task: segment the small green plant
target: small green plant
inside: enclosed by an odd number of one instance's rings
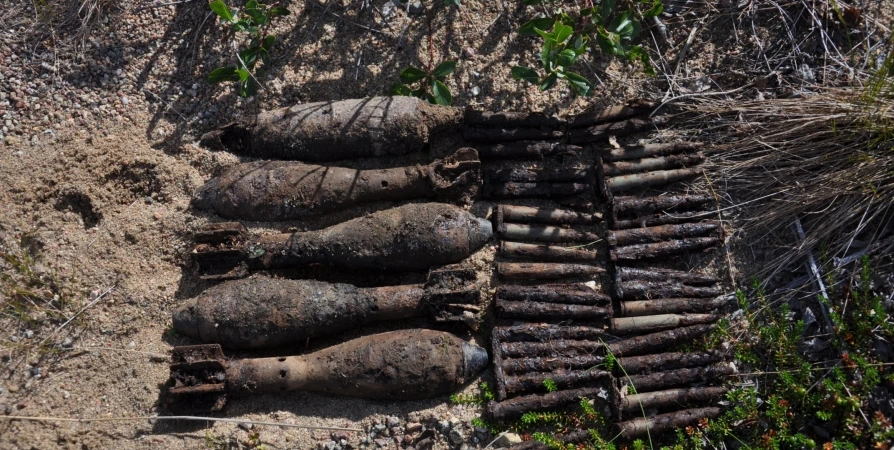
[[[483,381],[479,383],[479,394],[452,394],[450,397],[450,401],[455,404],[474,405],[480,405],[488,401],[491,401],[495,399],[495,394],[490,386],[487,382]]]
[[[242,10],[231,10],[223,0],[213,0],[208,4],[212,11],[225,23],[232,25],[234,31],[247,33],[249,37],[248,47],[236,53],[238,65],[216,69],[208,75],[208,81],[213,84],[229,81],[238,83],[239,95],[243,97],[255,96],[260,85],[258,79],[262,74],[263,68],[257,68],[258,61],[262,61],[265,66],[269,65],[269,59],[270,51],[276,39],[274,35],[267,32],[272,19],[276,17],[289,15],[289,11],[286,7],[266,5],[255,0],[249,0]]]
[[[391,89],[391,95],[411,96],[423,99],[433,104],[446,105],[451,105],[453,100],[451,92],[443,80],[456,69],[456,62],[452,61],[444,61],[432,70],[427,71],[411,66],[403,70],[400,75],[400,83],[395,84]],[[416,84],[415,88],[410,86]]]
[[[547,391],[551,393],[557,391],[558,387],[555,381],[551,379],[548,378],[543,381],[543,384]]]
[[[560,6],[553,9],[554,13],[533,19],[520,27],[520,35],[540,36],[543,40],[540,58],[542,73],[529,67],[515,66],[510,71],[514,78],[535,84],[543,91],[551,88],[564,78],[576,94],[582,96],[590,95],[593,85],[588,79],[569,69],[591,48],[594,41],[605,54],[642,63],[647,74],[654,74],[648,55],[642,46],[632,44],[641,31],[640,19],[658,16],[664,9],[660,0],[641,0],[629,3],[626,9],[617,7],[615,0],[602,0],[598,6],[567,10]],[[548,0],[521,0],[526,5],[541,5],[554,3]],[[641,13],[636,6],[637,2],[647,4],[650,8]]]

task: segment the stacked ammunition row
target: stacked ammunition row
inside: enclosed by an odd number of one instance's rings
[[[676,194],[646,196],[650,187],[674,190],[676,182],[698,177],[704,157],[690,144],[659,144],[608,150],[596,149],[593,143],[652,129],[665,120],[644,117],[652,105],[637,103],[583,114],[569,121],[517,113],[466,113],[466,138],[486,143],[476,148],[489,159],[557,156],[580,158],[596,153],[594,165],[574,168],[498,169],[485,172],[483,191],[487,198],[508,202],[553,200],[564,208],[498,204],[493,212],[494,232],[500,240],[495,272],[503,284],[495,288],[494,305],[497,322],[516,324],[495,326],[491,343],[496,382],[496,400],[487,405],[487,412],[494,420],[510,420],[530,411],[553,410],[585,397],[604,406],[616,420],[620,432],[626,439],[673,429],[720,413],[717,407],[676,410],[682,405],[711,403],[727,391],[721,387],[694,387],[731,373],[732,367],[712,352],[660,352],[690,342],[711,330],[727,302],[713,276],[668,269],[662,259],[719,245],[721,224],[699,219],[711,216],[712,197]],[[566,436],[570,442],[587,435],[573,432]],[[660,414],[643,417],[643,411],[656,411]],[[613,197],[620,191],[628,197]]]

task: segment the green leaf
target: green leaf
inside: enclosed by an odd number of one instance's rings
[[[444,83],[439,80],[433,80],[432,85],[432,94],[434,98],[436,104],[443,105],[452,105],[452,97],[448,87]]]
[[[250,0],[246,2],[245,8],[249,8],[258,9],[260,6],[257,0]]]
[[[391,95],[400,96],[412,96],[413,93],[410,87],[400,83],[392,85],[390,92]]]
[[[569,26],[573,28],[576,24],[575,20],[567,14],[563,12],[557,16],[559,22],[567,26]]]
[[[235,72],[236,72],[238,76],[240,81],[244,82],[250,79],[251,78],[251,73],[246,69],[236,69]]]
[[[640,34],[641,30],[641,26],[640,23],[635,20],[631,22],[631,29],[627,36],[627,40],[631,40]]]
[[[555,39],[557,43],[562,43],[566,41],[573,33],[573,28],[569,26],[557,23],[554,27],[553,34]]]
[[[624,35],[629,29],[630,25],[630,11],[625,11],[612,20],[611,24],[607,27],[609,31],[614,32],[620,35]]]
[[[643,13],[643,17],[648,18],[655,17],[661,14],[663,11],[664,6],[661,0],[654,0],[651,8]]]
[[[613,46],[607,34],[603,33],[602,31],[598,31],[596,36],[596,40],[600,48],[604,53],[609,54],[613,54],[614,52]]]
[[[555,19],[551,17],[544,17],[542,18],[536,18],[522,25],[518,30],[520,35],[529,36],[534,36],[538,34],[535,30],[535,28],[542,30],[549,29],[555,23]]]
[[[571,67],[576,62],[577,56],[576,52],[571,49],[565,49],[558,54],[557,61],[558,66]]]
[[[401,82],[405,84],[411,84],[427,77],[428,75],[426,72],[414,67],[408,67],[401,72],[400,77]]]
[[[570,72],[566,72],[565,76],[571,87],[577,95],[582,96],[589,96],[592,90],[592,86],[591,82],[582,76],[576,73]]]
[[[223,67],[214,70],[209,74],[207,79],[209,83],[215,84],[226,81],[240,81],[240,76],[236,73],[237,69],[236,67]]]
[[[582,34],[575,37],[572,47],[578,57],[579,56],[586,52],[586,48],[587,38]]]
[[[265,11],[261,9],[257,8],[245,8],[244,13],[245,15],[249,16],[254,23],[255,24],[260,26],[269,23],[269,19]]]
[[[541,81],[540,86],[540,91],[544,91],[553,87],[557,83],[558,79],[558,75],[554,73],[548,76]]]
[[[555,41],[555,37],[553,33],[548,32],[543,29],[542,29],[535,27],[534,32],[541,36],[546,42],[550,42],[554,43]],[[555,28],[555,24],[554,27],[552,28]]]
[[[246,66],[250,69],[254,67],[259,55],[260,47],[257,46],[246,49],[239,52],[239,56]]]
[[[277,38],[273,35],[267,35],[261,44],[261,48],[268,50],[271,48]]]
[[[525,67],[520,66],[516,66],[511,69],[511,74],[514,79],[519,80],[524,80],[530,82],[528,83],[537,84],[539,80],[539,76],[535,70]]]
[[[222,20],[232,23],[236,23],[237,19],[234,14],[234,12],[230,10],[222,0],[215,0],[209,3],[210,9],[219,16]]]
[[[244,97],[248,97],[256,95],[258,91],[258,85],[254,78],[248,78],[241,83],[240,96]]]
[[[454,71],[456,67],[456,62],[452,61],[445,61],[440,64],[434,69],[433,74],[436,77],[443,77],[448,75]]]
[[[614,10],[615,0],[602,0],[601,5],[601,17],[602,21],[607,21],[611,16]],[[604,25],[604,22],[601,23]]]
[[[278,16],[286,16],[290,15],[290,11],[287,8],[283,7],[272,7],[274,8],[270,8],[268,12],[269,16],[273,17]]]
[[[630,48],[628,52],[628,57],[632,59],[638,59],[642,63],[644,67],[643,71],[648,75],[652,76],[657,75],[653,66],[652,66],[650,58],[648,54],[642,46],[635,46]]]
[[[543,46],[541,52],[541,59],[542,67],[547,70],[550,70],[551,62],[554,58],[553,50],[554,48],[554,41],[549,40],[544,41]]]

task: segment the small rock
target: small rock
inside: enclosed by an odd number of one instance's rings
[[[464,439],[463,433],[457,428],[452,428],[448,434],[448,438],[451,443],[455,445],[458,445],[462,443]]]
[[[415,422],[410,422],[406,425],[405,429],[407,433],[415,433],[421,431],[422,431],[423,426],[421,423]]]
[[[445,434],[449,431],[450,427],[450,422],[446,420],[442,420],[437,422],[437,427],[440,432]]]
[[[398,436],[402,434],[402,431],[400,427],[396,426],[390,428],[390,432],[391,436]]]
[[[338,441],[347,440],[349,437],[348,432],[344,431],[335,431],[330,434],[330,436],[334,441]]]
[[[7,390],[11,393],[17,393],[19,390],[18,386],[14,385],[9,385],[8,387],[7,385]]]
[[[126,106],[129,105],[130,101],[128,97],[126,96],[122,96],[121,99],[121,103]]]
[[[400,424],[400,420],[398,417],[394,416],[388,416],[386,419],[386,423],[388,427],[395,427],[399,425]]]
[[[29,369],[29,372],[32,377],[38,377],[40,376],[42,371],[40,367],[34,366]]]
[[[455,428],[462,423],[461,422],[458,418],[453,418],[449,419],[450,426],[451,428]]]
[[[408,13],[411,15],[419,15],[423,14],[425,9],[422,3],[418,1],[411,3],[409,5]]]
[[[493,444],[494,447],[503,447],[508,448],[513,445],[521,443],[522,439],[520,435],[513,433],[504,433],[495,440]]]
[[[251,431],[253,427],[253,424],[246,423],[242,422],[240,422],[237,426],[241,429],[242,429],[248,432],[249,431]]]
[[[467,47],[463,49],[463,54],[468,58],[472,58],[476,55],[476,51],[472,48],[471,47]]]
[[[377,447],[384,448],[388,446],[391,441],[388,439],[375,439],[375,443]]]
[[[34,331],[32,330],[26,330],[24,334],[25,338],[29,339],[33,338],[34,334]]]
[[[471,89],[471,95],[474,96],[478,96],[480,93],[480,88],[476,86],[473,86]]]
[[[62,393],[63,399],[69,399],[71,396],[70,392],[65,390],[62,390]]]

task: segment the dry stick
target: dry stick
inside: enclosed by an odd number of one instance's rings
[[[258,421],[212,417],[192,416],[145,416],[123,417],[95,418],[70,418],[50,417],[28,416],[6,416],[0,415],[0,419],[47,422],[73,422],[80,423],[99,422],[153,420],[181,420],[204,421],[259,425],[263,425],[316,430],[326,430],[343,431],[362,432],[362,429],[352,428],[300,425],[274,422]]]
[[[807,252],[808,266],[809,270],[818,286],[824,299],[830,299],[830,298],[827,292],[817,265],[812,252],[808,250]],[[831,332],[835,329],[829,317],[826,305],[822,301],[819,302],[821,311],[828,327]],[[805,234],[799,219],[795,219],[794,225],[797,233],[800,240],[804,241],[806,239]]]
[[[104,292],[96,297],[95,299],[76,313],[64,323],[55,330],[38,345],[42,345],[45,343],[81,314],[89,308],[96,304],[100,300],[104,297],[115,288],[115,284]]]

